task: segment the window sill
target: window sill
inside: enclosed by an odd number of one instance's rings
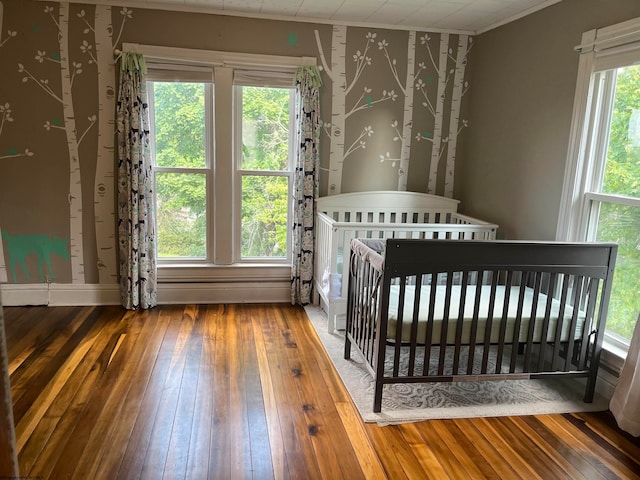
[[[627,351],[618,345],[608,341],[605,339],[601,356],[601,364],[606,369],[617,376],[621,371],[627,355]]]
[[[219,265],[208,264],[192,265],[180,264],[162,265],[158,267],[158,283],[224,283],[261,282],[268,282],[289,281],[291,274],[291,266],[284,264],[247,264]]]

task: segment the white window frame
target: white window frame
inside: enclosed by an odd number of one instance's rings
[[[215,238],[211,231],[214,224],[212,195],[213,181],[213,167],[212,163],[213,153],[213,69],[197,69],[196,72],[208,74],[209,80],[188,78],[194,69],[186,68],[175,68],[175,74],[172,81],[200,83],[205,83],[205,106],[205,167],[197,168],[175,167],[164,167],[153,164],[154,180],[154,187],[156,174],[162,172],[196,174],[201,174],[205,176],[206,197],[208,201],[206,223],[206,246],[207,256],[203,259],[199,257],[189,258],[163,258],[158,260],[159,265],[196,265],[204,263],[211,263],[211,256],[215,249]],[[147,77],[151,138],[155,138],[155,124],[154,120],[155,112],[154,82],[168,81],[152,73]],[[155,142],[150,142],[150,149],[155,160]],[[172,70],[171,65],[162,65],[163,68]],[[157,212],[157,205],[153,205],[156,212]]]
[[[293,190],[294,156],[294,141],[289,141],[288,162],[288,167],[287,171],[263,170],[247,170],[242,168],[242,95],[238,87],[249,86],[284,87],[282,80],[276,79],[272,82],[267,81],[260,85],[253,84],[249,82],[235,82],[233,95],[235,107],[234,117],[235,121],[235,169],[236,167],[234,206],[237,212],[241,212],[242,192],[242,178],[249,175],[262,176],[279,176],[286,177],[288,182],[288,198],[292,200]],[[235,215],[234,235],[235,241],[234,245],[235,263],[266,263],[274,261],[274,259],[259,257],[241,258],[241,215]],[[294,92],[290,90],[289,115],[290,135],[295,136],[295,101]],[[287,255],[281,261],[291,264],[292,256],[291,229],[287,229]],[[288,215],[291,220],[293,204],[289,201],[288,210]],[[290,83],[286,88],[292,88]]]
[[[209,138],[207,148],[211,148],[215,164],[210,170],[208,184],[214,190],[208,212],[209,231],[226,232],[208,240],[208,260],[184,260],[158,261],[158,278],[160,282],[215,282],[250,283],[290,280],[291,254],[289,247],[289,259],[267,259],[258,261],[251,259],[240,261],[240,252],[236,250],[237,238],[236,224],[237,191],[233,138],[233,122],[220,122],[215,119],[234,117],[233,95],[219,96],[214,94],[212,112],[216,139]],[[162,64],[185,69],[212,69],[215,87],[233,89],[233,70],[249,70],[261,72],[278,72],[292,74],[301,66],[316,65],[316,57],[296,57],[240,53],[123,43],[122,50],[142,54],[148,64]],[[293,181],[289,180],[290,198]],[[230,207],[234,211],[229,215]],[[219,161],[222,157],[227,161]]]
[[[602,201],[640,207],[639,199],[599,192],[604,173],[605,154],[601,151],[608,146],[608,128],[598,129],[599,135],[590,135],[594,128],[594,122],[611,120],[602,117],[599,112],[608,108],[613,100],[615,77],[608,70],[627,65],[640,63],[640,18],[607,27],[588,31],[583,34],[581,44],[575,48],[580,55],[571,129],[561,202],[555,239],[566,241],[578,241],[593,240],[595,233],[588,231],[589,216],[597,213],[599,205]],[[619,360],[624,359],[629,345],[605,333],[604,348],[613,354]],[[607,96],[600,95],[600,89],[612,93]]]

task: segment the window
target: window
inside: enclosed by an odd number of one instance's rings
[[[228,265],[240,263],[290,263],[290,200],[292,186],[294,123],[294,91],[291,73],[251,72],[225,67],[197,67],[181,65],[150,63],[148,75],[152,147],[156,188],[157,242],[159,265]]]
[[[640,44],[632,42],[640,38],[640,23],[629,32],[630,23],[626,23],[623,31],[616,32],[617,27],[584,33],[581,56],[571,146],[567,166],[558,233],[559,239],[617,242],[619,246],[607,324],[607,342],[610,347],[625,350],[628,346],[640,309]]]
[[[159,82],[151,81],[148,86],[152,113],[151,124],[155,179],[158,259],[208,259],[209,221],[207,196],[210,189],[210,152],[208,148],[207,134],[211,127],[206,111],[211,101],[211,84],[184,82]]]
[[[292,130],[294,123],[294,92],[292,88],[245,86],[237,85],[235,89],[239,124],[237,130],[237,149],[239,192],[241,192],[240,251],[242,259],[276,258],[289,259],[290,234],[288,226],[290,197],[292,185],[292,140],[295,134]]]

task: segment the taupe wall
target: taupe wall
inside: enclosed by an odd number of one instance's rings
[[[457,169],[456,191],[467,213],[498,223],[505,238],[550,240],[555,237],[569,137],[579,55],[574,50],[584,31],[606,26],[640,16],[640,0],[565,0],[520,20],[476,37],[470,75],[474,90],[469,102],[470,129]]]
[[[113,47],[119,48],[122,42],[259,54],[316,57],[324,67],[321,94],[321,118],[325,124],[321,140],[321,195],[351,191],[406,190],[448,194],[446,181],[456,160],[454,145],[462,145],[467,134],[466,105],[472,93],[467,80],[467,54],[473,42],[468,36],[254,19],[159,10],[23,0],[0,0],[0,125],[0,230],[3,234],[0,250],[0,283],[117,283],[115,226],[113,192],[95,195],[115,183],[106,171],[115,165],[98,142],[114,138],[115,78]],[[113,223],[113,229],[101,230],[96,226]],[[341,101],[333,101],[340,88],[344,93]],[[67,58],[69,75],[65,75],[63,58]],[[39,262],[44,261],[42,278],[39,274]]]

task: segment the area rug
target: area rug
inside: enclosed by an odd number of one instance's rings
[[[585,379],[568,379],[522,380],[473,382],[441,382],[421,384],[403,384],[385,385],[383,394],[382,409],[380,413],[373,413],[374,379],[367,370],[361,356],[353,350],[351,360],[343,359],[344,336],[339,333],[328,333],[326,314],[317,306],[306,306],[305,310],[329,357],[332,361],[364,421],[383,425],[433,419],[486,417],[562,413],[607,410],[609,399],[597,394],[594,402],[589,404],[582,401]]]

